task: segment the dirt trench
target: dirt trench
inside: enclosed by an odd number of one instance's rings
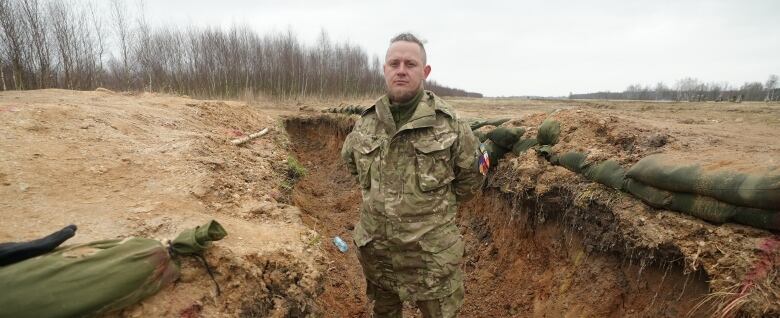
[[[459,216],[461,232],[467,244],[463,267],[466,274],[466,300],[461,312],[461,317],[653,317],[710,316],[711,308],[703,300],[709,291],[708,277],[702,270],[685,271],[681,253],[673,247],[660,247],[652,252],[636,249],[624,237],[608,208],[594,204],[580,205],[574,203],[576,195],[568,188],[553,189],[542,196],[527,196],[499,191],[502,181],[492,178],[481,195],[461,206]],[[330,261],[324,274],[324,291],[316,303],[325,317],[370,317],[370,307],[364,293],[365,284],[353,245],[347,253],[340,253],[330,241],[336,235],[352,243],[351,231],[358,217],[358,205],[361,199],[357,186],[338,156],[345,136],[352,128],[353,119],[342,116],[308,116],[287,118],[285,124],[292,146],[290,150],[307,169],[307,175],[296,184],[292,193],[292,203],[301,208],[304,222],[321,234],[322,245]],[[405,310],[405,317],[420,317],[416,310],[409,306]]]

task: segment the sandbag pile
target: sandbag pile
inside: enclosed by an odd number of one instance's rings
[[[334,113],[349,114],[353,114],[360,115],[366,108],[367,107],[356,105],[351,105],[349,106],[340,107],[336,107],[328,108],[321,111],[324,113]]]
[[[729,166],[708,165],[704,163],[676,162],[671,156],[659,154],[645,157],[628,170],[626,190],[650,205],[682,212],[716,223],[733,222],[771,230],[780,230],[780,167],[768,168],[758,171],[742,172],[729,170]]]
[[[560,138],[560,122],[548,119],[539,126],[536,141],[539,145],[531,145],[531,139],[515,144],[514,148],[533,149],[552,164],[562,166],[571,171],[582,175],[589,180],[629,193],[651,206],[685,213],[715,223],[733,222],[769,230],[780,230],[780,167],[768,168],[762,171],[740,172],[716,165],[708,166],[702,163],[676,162],[668,155],[659,154],[646,157],[627,170],[614,160],[609,160],[594,162],[588,160],[588,154],[583,152],[567,152],[560,154],[555,153],[552,147]]]
[[[504,117],[503,119],[473,119],[468,121],[471,128],[474,134],[484,146],[489,155],[491,170],[497,165],[498,161],[507,153],[511,152],[519,155],[535,146],[539,144],[536,138],[525,139],[521,137],[525,134],[525,129],[521,127],[498,127],[486,132],[478,129],[487,126],[498,126],[510,120]]]
[[[168,247],[156,240],[136,237],[106,240],[60,247],[47,254],[25,260],[0,268],[0,317],[78,317],[99,315],[120,309],[138,302],[178,279],[180,273],[176,255],[197,255],[205,249],[209,242],[222,239],[227,233],[217,221],[211,221],[202,226],[184,231]]]

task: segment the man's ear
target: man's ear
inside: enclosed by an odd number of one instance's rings
[[[429,75],[431,71],[431,67],[430,65],[426,65],[424,68],[424,77],[426,80]]]

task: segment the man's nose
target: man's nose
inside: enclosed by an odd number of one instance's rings
[[[408,68],[404,65],[402,64],[398,69],[397,75],[407,75],[408,71]]]

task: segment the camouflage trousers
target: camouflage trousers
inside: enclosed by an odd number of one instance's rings
[[[367,296],[374,301],[373,317],[402,317],[403,300],[410,300],[414,302],[426,318],[435,318],[456,317],[464,299],[462,271],[456,264],[445,264],[449,271],[438,282],[432,285],[419,285],[425,276],[421,271],[404,268],[410,263],[398,264],[398,258],[408,261],[415,259],[416,252],[406,254],[388,249],[386,243],[373,241],[368,244],[359,248],[358,255],[366,277],[367,285]],[[444,253],[451,250],[460,257],[445,257],[445,259],[461,260],[463,243],[459,241]],[[426,287],[426,291],[414,292]],[[432,257],[435,261],[440,258]],[[384,273],[377,276],[378,272]]]
[[[462,286],[455,291],[455,292],[448,296],[442,298],[429,300],[420,300],[415,302],[416,306],[420,309],[424,318],[448,318],[457,317],[464,300],[464,290]],[[373,318],[402,318],[403,303],[397,294],[391,291],[384,290],[368,281],[368,296],[374,300],[373,313]]]

